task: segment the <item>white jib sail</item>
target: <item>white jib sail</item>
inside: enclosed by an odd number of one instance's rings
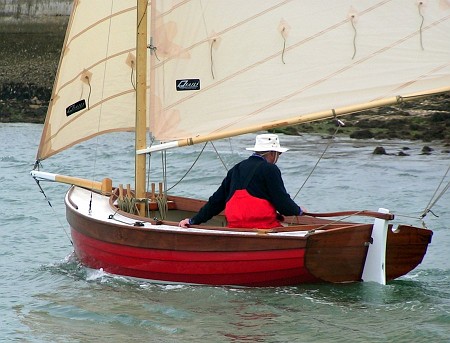
[[[111,1],[107,0],[75,0],[73,6],[73,11],[69,22],[60,62],[38,154],[38,159],[43,159],[72,145],[105,132],[133,130],[135,125],[136,33],[136,1],[132,0]]]

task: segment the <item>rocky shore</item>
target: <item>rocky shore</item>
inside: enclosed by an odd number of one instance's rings
[[[442,141],[445,145],[450,146],[450,95],[438,95],[419,101],[406,102],[399,105],[379,108],[365,111],[352,115],[340,118],[345,125],[338,130],[338,134],[343,134],[356,139],[392,139],[421,140],[425,142],[438,141]],[[302,125],[288,129],[290,134],[300,134],[303,132],[318,132],[324,134],[332,134],[336,131],[337,125],[334,120],[320,122]]]
[[[44,20],[38,20],[30,18],[26,19],[4,20],[0,21],[0,63],[0,122],[28,122],[39,123],[43,122],[47,108],[64,38],[68,17],[59,17],[49,17]]]
[[[41,19],[26,18],[21,20],[0,20],[0,83],[0,122],[22,122],[43,123],[51,94],[53,80],[56,72],[68,20],[68,16],[52,16]],[[408,102],[397,106],[385,107],[359,113],[342,119],[345,123],[345,127],[340,128],[339,133],[355,138],[397,139],[420,140],[427,142],[439,140],[450,146],[450,95],[439,95],[420,102]],[[277,130],[284,133],[297,135],[307,132],[321,133],[327,135],[336,131],[336,123],[331,120]]]

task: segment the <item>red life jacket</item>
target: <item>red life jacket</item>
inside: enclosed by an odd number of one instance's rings
[[[268,200],[255,197],[249,194],[246,189],[241,189],[236,191],[226,204],[225,211],[225,215],[228,222],[228,226],[232,228],[257,228],[268,229],[282,226],[280,222],[276,219],[276,211],[273,205]]]

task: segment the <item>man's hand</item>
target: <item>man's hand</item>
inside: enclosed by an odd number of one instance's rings
[[[181,220],[178,225],[180,227],[188,228],[190,225],[189,218],[187,218],[182,220]]]

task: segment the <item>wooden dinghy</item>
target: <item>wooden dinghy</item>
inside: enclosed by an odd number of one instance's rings
[[[373,244],[372,235],[374,224],[335,222],[307,216],[297,217],[294,225],[267,230],[226,228],[223,215],[213,219],[214,226],[196,226],[186,229],[177,226],[178,220],[198,210],[204,202],[180,197],[169,197],[170,205],[166,220],[151,219],[123,212],[117,208],[117,192],[111,196],[94,193],[92,197],[92,207],[90,212],[85,199],[91,197],[90,191],[74,186],[66,195],[67,219],[70,225],[76,255],[84,265],[96,269],[102,268],[108,273],[152,280],[157,282],[220,285],[251,286],[282,286],[321,282],[354,282],[362,280],[369,249]],[[394,232],[390,226],[387,231],[386,260],[386,280],[394,279],[409,272],[421,262],[432,236],[432,231],[402,225]],[[390,214],[365,211],[362,215],[375,217],[384,222],[394,217]]]

